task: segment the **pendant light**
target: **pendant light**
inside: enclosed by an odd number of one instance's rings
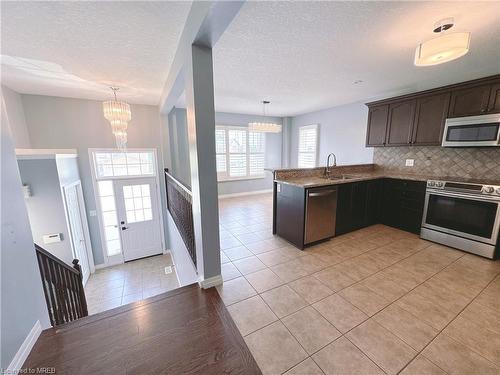
[[[249,131],[256,132],[278,133],[281,132],[282,126],[283,125],[275,123],[269,122],[250,122],[248,125]],[[267,104],[270,104],[270,102],[265,100],[263,102],[262,100],[263,108],[263,115],[265,118],[266,114],[266,113],[265,109]]]
[[[441,34],[436,38],[434,38],[418,45],[416,49],[414,64],[417,66],[430,66],[440,64],[454,60],[468,53],[470,44],[470,33],[466,32],[444,33],[454,26],[454,22],[453,18],[447,18],[437,22],[433,31]]]
[[[116,93],[120,89],[117,87],[110,87],[114,95],[114,100],[103,102],[103,109],[104,117],[111,123],[112,132],[115,136],[117,149],[125,149],[127,142],[127,131],[128,123],[131,119],[131,112],[129,104],[123,101],[118,101]]]

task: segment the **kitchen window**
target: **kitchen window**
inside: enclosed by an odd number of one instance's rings
[[[243,127],[229,126],[216,126],[216,160],[218,180],[223,181],[231,180],[260,178],[264,177],[265,143],[265,133],[256,132],[252,132]]]
[[[303,126],[299,128],[298,160],[298,168],[312,168],[316,167],[317,159],[318,128],[318,124],[314,125]]]

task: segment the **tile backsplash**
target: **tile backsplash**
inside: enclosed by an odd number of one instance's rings
[[[377,166],[392,172],[396,172],[408,174],[417,174],[430,175],[438,177],[450,177],[454,176],[466,178],[479,179],[485,179],[500,182],[500,147],[474,148],[446,148],[438,146],[407,146],[405,147],[376,147],[374,150],[374,162]],[[406,159],[414,159],[414,167],[408,167],[405,166]]]

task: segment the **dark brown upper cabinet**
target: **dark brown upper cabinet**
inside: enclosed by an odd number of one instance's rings
[[[441,145],[446,118],[480,115],[488,113],[500,113],[500,74],[472,81],[456,84],[402,96],[368,103],[369,110],[366,142],[366,146],[434,145]]]
[[[483,114],[487,112],[488,108],[491,86],[490,84],[468,87],[461,89],[453,90],[451,94],[451,99],[448,117],[460,117]]]
[[[368,120],[368,124],[366,142],[366,146],[381,146],[385,145],[387,125],[389,105],[380,105],[380,106],[369,107]]]
[[[416,145],[440,145],[442,138],[444,126],[448,111],[450,99],[450,92],[440,93],[441,94],[428,95],[417,99],[415,117],[412,136],[410,143]]]
[[[411,137],[414,121],[416,102],[415,98],[410,100],[407,100],[390,104],[389,110],[387,136],[386,145],[408,145],[411,141]]]
[[[490,96],[489,100],[488,111],[490,113],[496,113],[500,112],[500,82],[491,86]]]

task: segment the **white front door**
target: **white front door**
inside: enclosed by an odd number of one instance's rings
[[[79,260],[83,275],[83,284],[85,285],[90,275],[90,270],[89,261],[87,255],[87,244],[84,229],[85,227],[83,221],[85,210],[83,206],[83,200],[80,196],[81,192],[81,184],[80,183],[69,186],[65,186],[64,190],[66,205],[71,237],[73,252],[74,252],[73,256]]]
[[[126,179],[114,180],[114,185],[116,197],[116,205],[119,225],[119,229],[121,233],[122,249],[124,260],[128,261],[162,253],[160,220],[156,184],[156,178],[136,178],[132,179]]]

